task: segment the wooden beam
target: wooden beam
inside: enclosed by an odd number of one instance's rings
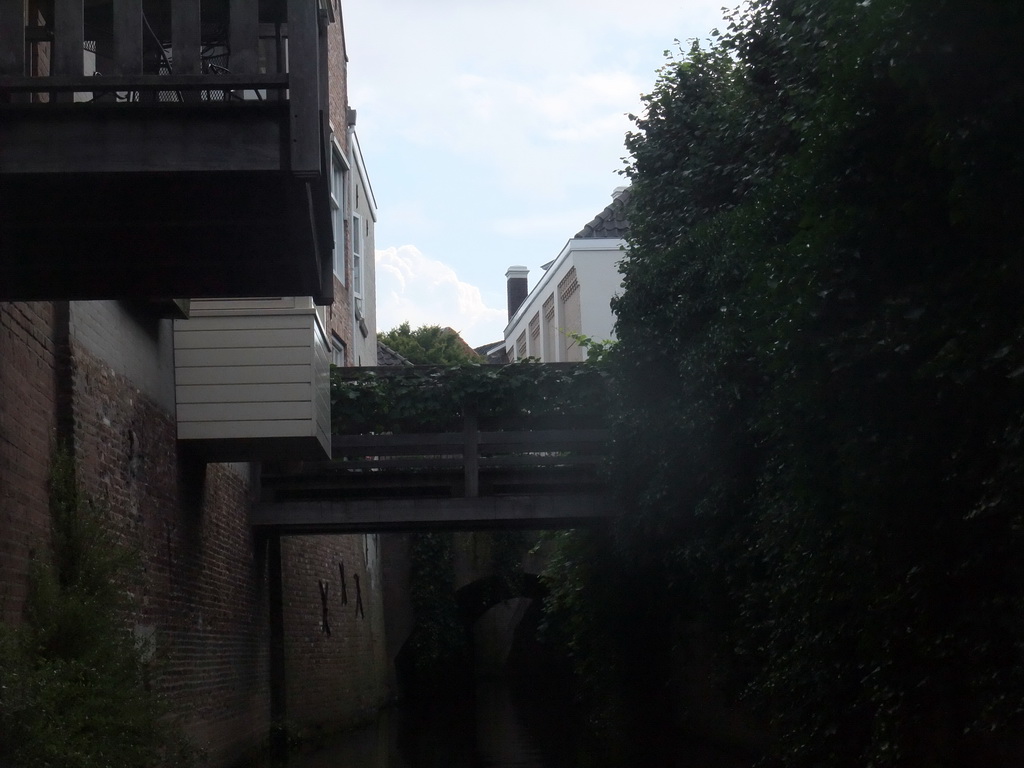
[[[463,452],[464,470],[464,493],[466,497],[474,498],[479,496],[479,426],[475,407],[467,406],[464,416],[464,431],[465,447]]]
[[[0,75],[25,75],[26,53],[26,23],[25,6],[23,0],[7,0],[0,3]]]
[[[283,532],[299,535],[318,533],[357,533],[443,529],[458,530],[501,528],[541,529],[574,527],[610,518],[614,512],[607,495],[590,494],[551,495],[429,499],[347,500],[265,503],[255,504],[250,522],[257,527],[277,527]]]
[[[201,73],[201,21],[199,0],[175,0],[171,5],[172,17],[172,72],[177,75]]]
[[[54,17],[54,39],[51,63],[52,72],[57,75],[82,76],[84,72],[84,7],[83,0],[55,0]],[[56,101],[73,101],[73,93],[60,93],[55,96]]]
[[[114,65],[118,75],[141,75],[143,68],[142,16],[143,12],[142,0],[114,0],[113,34],[114,38]]]
[[[251,73],[235,74],[221,74],[161,75],[93,76],[87,77],[83,75],[39,77],[0,75],[0,92],[25,92],[93,90],[217,90],[226,88],[237,89],[285,89],[288,84],[288,75]]]
[[[234,73],[256,73],[258,68],[258,41],[260,29],[257,0],[230,0],[230,33],[229,37],[230,51],[229,69]]]
[[[288,21],[290,140],[291,173],[301,177],[319,176],[321,172],[320,129],[319,40],[317,3],[307,0],[287,0]]]
[[[35,174],[166,172],[217,172],[250,171],[283,172],[286,168],[281,149],[284,117],[279,103],[250,102],[231,104],[197,102],[193,104],[170,104],[26,105],[0,115],[0,173]]]
[[[271,733],[271,753],[276,760],[285,759],[287,754],[287,710],[283,592],[283,578],[281,536],[272,532],[267,538],[267,552],[268,601],[270,632],[269,666]]]

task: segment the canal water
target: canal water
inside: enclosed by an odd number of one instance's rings
[[[377,721],[363,728],[340,735],[314,751],[291,756],[288,768],[634,768],[750,768],[754,760],[718,750],[707,744],[674,743],[671,748],[651,748],[653,744],[626,746],[619,740],[590,732],[566,685],[551,686],[535,679],[513,685],[496,679],[476,683],[475,690],[431,697],[383,711]]]
[[[582,754],[587,742],[585,731],[568,691],[548,688],[540,684],[513,686],[505,682],[486,680],[464,695],[427,698],[383,711],[377,721],[363,728],[340,735],[317,751],[291,756],[288,768],[575,768],[601,765]]]

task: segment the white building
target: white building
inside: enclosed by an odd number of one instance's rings
[[[629,196],[628,187],[615,189],[611,203],[567,243],[555,259],[540,267],[545,273],[527,294],[528,267],[515,265],[507,271],[509,320],[504,332],[505,349],[510,361],[532,357],[544,362],[572,362],[585,360],[586,352],[574,337],[579,334],[599,341],[614,339],[614,317],[609,302],[621,289],[621,276],[617,266],[622,257],[628,228],[625,211]]]

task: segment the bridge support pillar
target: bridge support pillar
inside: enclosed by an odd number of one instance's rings
[[[269,657],[271,740],[270,748],[274,765],[286,765],[288,744],[286,714],[285,639],[284,626],[281,535],[276,531],[271,531],[267,537],[267,564],[270,640]]]

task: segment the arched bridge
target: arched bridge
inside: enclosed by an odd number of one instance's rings
[[[449,529],[523,528],[534,529],[577,526],[614,515],[604,481],[608,439],[607,429],[593,427],[595,419],[554,417],[506,422],[499,428],[482,428],[477,415],[466,413],[459,431],[335,435],[332,440],[333,461],[263,465],[261,500],[253,511],[253,525],[287,534],[372,532]]]

